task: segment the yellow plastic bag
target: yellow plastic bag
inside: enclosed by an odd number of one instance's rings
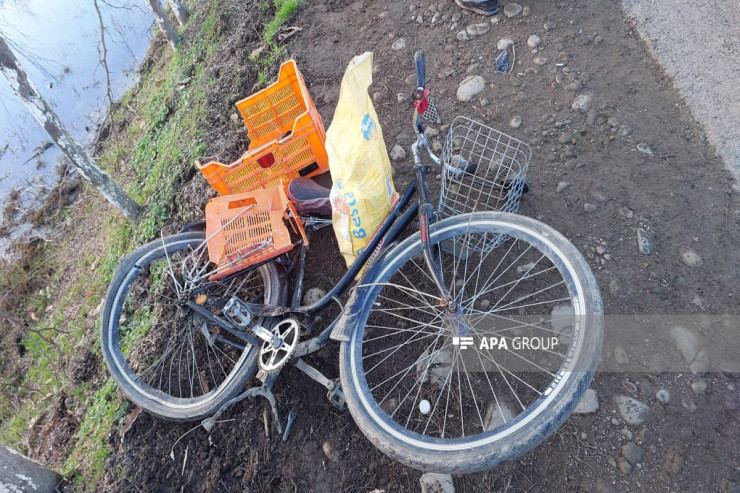
[[[372,69],[373,53],[367,52],[354,58],[346,69],[341,86],[339,99],[332,122],[326,134],[326,147],[333,184],[331,195],[333,229],[348,267],[353,263],[383,222],[398,197],[393,184],[391,165],[384,142],[380,125],[367,90],[372,82]]]

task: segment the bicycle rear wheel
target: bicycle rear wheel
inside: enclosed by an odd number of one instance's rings
[[[101,324],[101,338],[104,358],[112,376],[124,393],[137,405],[162,418],[173,420],[195,420],[211,415],[224,403],[235,395],[256,372],[258,350],[222,329],[187,306],[189,300],[222,317],[221,309],[234,294],[246,301],[278,304],[280,294],[280,282],[275,266],[270,263],[218,282],[209,282],[208,277],[214,266],[209,263],[204,232],[188,232],[165,237],[146,244],[124,258],[115,273],[106,295]]]
[[[572,411],[591,380],[600,355],[603,331],[603,310],[598,286],[585,260],[571,243],[554,229],[527,217],[505,213],[485,212],[456,216],[436,223],[428,233],[449,290],[462,309],[453,315],[442,304],[424,261],[418,232],[382,257],[373,277],[361,282],[369,288],[364,307],[349,342],[342,344],[340,360],[341,377],[347,404],[361,431],[385,453],[410,466],[423,470],[458,474],[480,471],[520,456],[553,433]]]

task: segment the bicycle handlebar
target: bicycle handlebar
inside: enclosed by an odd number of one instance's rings
[[[424,88],[425,84],[425,59],[423,51],[418,51],[415,53],[414,60],[416,65],[417,83],[417,88]]]
[[[424,133],[424,127],[419,118],[419,112],[415,106],[414,113],[413,126],[418,139],[412,146],[412,153],[415,165],[421,165],[421,149],[425,150],[431,161],[438,166],[441,165],[441,160],[434,154],[430,148],[429,143]],[[421,100],[425,95],[425,57],[423,51],[417,51],[414,56],[417,79],[417,87],[414,91],[413,96],[414,100]]]

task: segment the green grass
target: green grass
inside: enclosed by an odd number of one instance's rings
[[[166,45],[150,71],[143,75],[138,91],[125,94],[114,119],[120,121],[130,106],[136,109],[136,116],[123,132],[110,141],[99,161],[102,167],[121,175],[136,176],[128,191],[147,210],[137,224],[126,221],[117,212],[110,213],[104,230],[96,234],[107,243],[107,252],[93,273],[89,272],[94,259],[81,257],[69,270],[78,273],[59,300],[52,302],[49,287],[29,293],[18,313],[35,313],[39,320],[30,326],[38,332],[28,331],[23,341],[28,369],[21,383],[7,380],[0,382],[14,395],[16,404],[4,400],[0,405],[0,442],[24,451],[22,440],[30,425],[46,411],[52,410],[57,396],[63,393],[76,398],[86,409],[73,449],[61,472],[66,476],[74,477],[81,489],[92,490],[105,471],[105,460],[110,454],[108,438],[111,429],[122,424],[129,412],[112,378],[99,389],[91,388],[88,383],[77,384],[59,371],[64,359],[80,353],[80,345],[99,353],[99,322],[94,322],[94,331],[85,317],[98,306],[122,256],[137,245],[156,236],[172,215],[177,188],[184,174],[205,150],[204,132],[208,89],[213,83],[205,74],[220,46],[220,27],[218,3],[214,2],[207,12],[196,11],[191,15],[206,17],[195,21],[204,28],[192,42],[183,44],[178,52],[172,53]],[[65,262],[41,251],[28,269],[20,269],[7,279],[0,280],[2,288],[17,289],[30,283],[35,278],[45,278],[48,287],[60,282],[60,274],[45,276],[45,264],[55,265],[60,272]],[[87,206],[73,214],[96,214],[95,206]],[[74,248],[63,241],[53,249],[60,251]],[[141,311],[134,322],[140,322],[149,315]],[[184,87],[177,87],[188,76],[191,81]]]
[[[276,10],[275,17],[266,25],[263,37],[263,41],[268,45],[275,43],[275,37],[279,30],[291,17],[301,2],[301,0],[274,0]]]
[[[263,34],[263,43],[266,48],[262,55],[258,58],[257,62],[261,65],[261,70],[259,74],[259,81],[260,85],[265,85],[268,81],[265,71],[273,66],[284,54],[284,48],[278,44],[276,37],[282,27],[288,22],[295,12],[298,7],[305,0],[274,0],[275,14],[273,18],[265,27]]]
[[[110,239],[108,253],[100,266],[107,286],[123,254],[135,246],[155,237],[172,216],[178,186],[184,174],[203,153],[206,148],[203,129],[206,122],[207,89],[214,84],[206,76],[208,66],[212,63],[220,45],[220,28],[218,2],[213,3],[203,22],[200,34],[191,42],[182,45],[176,53],[163,53],[169,59],[142,79],[140,91],[132,98],[142,123],[129,125],[124,139],[131,152],[126,161],[127,170],[136,174],[137,178],[130,191],[135,200],[146,207],[146,212],[136,225],[117,219],[109,223],[107,235]],[[94,393],[77,436],[78,440],[63,470],[64,475],[74,476],[80,488],[92,489],[105,472],[105,462],[110,453],[107,435],[116,426],[120,429],[129,411],[111,378]],[[137,327],[137,334],[146,330],[149,311],[138,311],[131,325]],[[110,167],[116,163],[116,150],[112,145],[105,157]],[[190,82],[184,87],[177,87],[187,77]]]
[[[78,432],[79,439],[66,463],[62,472],[67,477],[74,476],[76,485],[86,490],[92,490],[98,481],[105,474],[105,463],[110,454],[107,435],[115,425],[122,426],[128,411],[128,404],[118,397],[116,384],[110,377],[101,388],[96,391],[86,413],[85,418]]]
[[[113,116],[115,121],[131,120],[115,139],[111,139],[99,161],[102,167],[120,176],[125,175],[133,178],[127,190],[137,202],[144,206],[145,213],[136,224],[126,221],[116,212],[109,213],[103,231],[92,233],[105,242],[106,254],[99,260],[92,257],[80,258],[68,265],[46,252],[51,246],[41,247],[32,264],[14,273],[10,280],[0,277],[0,289],[34,288],[24,296],[26,304],[18,309],[24,313],[33,312],[40,319],[31,326],[38,332],[28,332],[22,343],[26,351],[27,371],[21,382],[5,378],[0,384],[16,398],[0,402],[0,441],[23,451],[23,438],[30,424],[54,406],[55,400],[62,392],[86,408],[74,446],[61,472],[66,476],[74,478],[77,488],[92,490],[102,477],[110,454],[109,433],[122,425],[130,411],[111,377],[97,390],[91,382],[76,383],[59,371],[64,359],[79,353],[82,346],[99,353],[99,322],[87,318],[99,304],[122,256],[137,245],[156,237],[176,209],[176,196],[184,175],[207,150],[203,129],[206,125],[208,92],[215,83],[206,69],[213,63],[221,43],[220,5],[214,0],[209,7],[192,11],[190,24],[199,26],[198,36],[190,36],[174,54],[167,44],[141,79],[138,89],[125,94]],[[263,41],[268,48],[255,63],[261,85],[269,83],[268,73],[285,53],[275,38],[303,0],[274,0],[275,16],[264,28]],[[39,289],[33,279],[45,279],[48,286],[57,286],[65,269],[77,275],[59,298],[52,300],[49,289]],[[145,331],[150,310],[138,311],[131,324]],[[95,205],[88,204],[82,209],[64,211],[70,215],[99,213]],[[52,247],[58,251],[74,248],[62,241]],[[266,10],[272,7],[265,2],[261,7]],[[187,77],[190,83],[179,87]],[[89,268],[98,261],[93,272]],[[134,115],[126,108],[135,108]]]

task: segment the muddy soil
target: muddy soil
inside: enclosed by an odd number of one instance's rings
[[[601,404],[597,412],[574,416],[545,443],[518,460],[488,472],[453,478],[458,491],[736,491],[740,478],[738,369],[736,358],[710,353],[708,366],[692,373],[669,337],[673,316],[684,316],[683,323],[702,340],[738,327],[738,261],[740,205],[730,178],[659,66],[649,57],[629,21],[614,2],[524,2],[532,10],[525,16],[486,18],[459,10],[451,0],[436,2],[324,0],[302,4],[292,23],[302,28],[287,47],[288,56],[295,57],[326,125],[330,125],[344,68],[354,55],[373,50],[376,65],[371,92],[388,147],[410,144],[410,102],[398,102],[413,89],[413,53],[420,48],[427,53],[428,80],[446,124],[457,114],[483,121],[530,144],[533,154],[528,175],[530,190],[520,211],[550,224],[563,233],[587,256],[601,287],[608,320],[602,367],[593,384]],[[118,430],[111,430],[112,457],[100,491],[418,491],[420,472],[405,467],[375,450],[347,414],[333,409],[321,387],[290,366],[282,372],[275,391],[282,417],[292,408],[299,414],[289,441],[282,442],[276,432],[264,401],[246,401],[229,409],[211,435],[194,424],[172,424],[142,413],[122,442]],[[251,91],[255,77],[253,73],[238,88],[221,78],[213,97],[216,121],[210,153],[227,162],[246,147],[242,131],[229,124],[234,102]],[[260,43],[246,26],[250,7],[232,5],[223,67],[247,66],[247,54]],[[317,237],[307,286],[329,287],[344,271],[330,231]],[[619,395],[634,397],[651,408],[652,417],[638,425],[627,424],[613,399]],[[656,332],[633,340],[632,346],[611,339],[628,319],[640,335],[641,317],[658,317]],[[501,37],[515,40],[515,61],[508,74],[495,73],[496,44]],[[338,377],[336,342],[308,359],[331,378]],[[194,216],[209,193],[201,176],[195,175],[183,186]],[[468,102],[457,101],[457,86],[471,74],[483,77],[486,87]],[[409,160],[394,161],[396,187],[402,189],[411,177]],[[592,97],[584,112],[570,108],[581,93]],[[664,404],[655,397],[659,389],[670,390],[670,400]],[[533,33],[541,39],[536,53],[526,43]],[[457,34],[478,23],[473,36]],[[400,37],[406,42],[401,50],[391,48]],[[728,339],[722,344],[736,349],[737,341]],[[516,116],[522,121],[516,128],[509,124]],[[643,252],[638,247],[638,230],[643,240]],[[674,363],[656,364],[662,357]]]

